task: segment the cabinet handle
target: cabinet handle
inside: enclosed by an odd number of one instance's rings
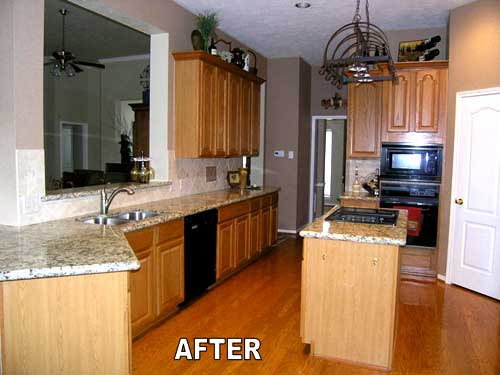
[[[372,260],[372,264],[375,266],[379,264],[378,263],[379,259],[376,257],[375,256]]]
[[[326,260],[326,255],[324,252],[322,255],[322,260]]]

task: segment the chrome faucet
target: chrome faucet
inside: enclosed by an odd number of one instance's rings
[[[102,215],[107,215],[108,213],[109,207],[111,203],[118,193],[125,192],[129,195],[132,195],[136,193],[132,190],[128,188],[118,188],[114,190],[108,195],[105,188],[104,187],[101,191],[100,213]]]

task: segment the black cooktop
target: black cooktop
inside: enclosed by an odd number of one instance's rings
[[[364,208],[346,207],[342,206],[324,220],[331,221],[338,221],[373,224],[392,225],[396,225],[399,213],[397,210],[377,209]]]

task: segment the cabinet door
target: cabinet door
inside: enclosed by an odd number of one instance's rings
[[[265,249],[270,246],[271,242],[270,233],[270,206],[268,206],[261,209],[261,224],[260,231],[261,249]]]
[[[249,242],[249,218],[248,214],[246,214],[234,219],[235,234],[233,247],[234,255],[233,257],[234,261],[234,266],[237,267],[241,265],[246,262],[249,258],[249,252],[248,248]]]
[[[416,73],[416,95],[415,118],[415,131],[433,133],[438,132],[439,128],[440,89],[439,74],[439,70],[418,70]]]
[[[206,63],[202,63],[201,86],[201,110],[199,134],[200,143],[199,146],[199,153],[201,157],[209,157],[215,155],[215,132],[217,109],[217,68],[214,66]]]
[[[270,235],[269,233],[270,239],[270,243],[272,244],[276,243],[276,242],[278,238],[278,207],[279,206],[275,205],[271,207],[270,216],[270,227],[269,225],[270,231]]]
[[[233,269],[232,254],[234,231],[234,220],[229,220],[218,224],[217,239],[217,270],[216,274],[218,280]]]
[[[380,155],[380,136],[381,114],[382,83],[378,82],[355,85],[356,84],[349,84],[348,91],[348,158],[378,158]]]
[[[261,251],[260,228],[260,209],[250,213],[249,216],[249,257],[252,258],[256,256]]]
[[[132,336],[136,336],[138,334],[154,321],[156,317],[155,278],[154,239],[154,230],[150,228],[140,231],[128,233],[126,236],[131,246],[134,250],[141,265],[140,269],[130,273],[130,301]]]
[[[228,117],[228,95],[229,73],[217,67],[217,82],[216,109],[215,130],[214,128],[215,136],[215,156],[225,156],[227,152],[227,139]]]
[[[384,94],[384,100],[388,101],[386,108],[387,112],[386,115],[387,117],[385,127],[386,132],[410,132],[410,103],[414,100],[413,95],[411,75],[412,75],[410,71],[402,71],[396,73],[396,82],[387,82],[390,91]]]
[[[258,155],[260,146],[260,85],[256,83],[251,83],[251,124],[250,147],[250,151],[252,155]]]
[[[250,144],[251,140],[251,102],[252,98],[251,93],[251,82],[243,78],[241,82],[240,107],[239,125],[240,131],[240,155],[249,155],[251,146]]]
[[[228,156],[235,156],[239,155],[240,147],[240,138],[239,117],[240,113],[239,108],[241,85],[242,79],[236,75],[229,73],[228,100],[228,112],[227,119],[228,117],[227,138],[227,152]]]
[[[157,246],[158,281],[158,315],[166,314],[174,310],[178,304],[184,300],[184,241],[182,236],[176,239],[169,241]]]

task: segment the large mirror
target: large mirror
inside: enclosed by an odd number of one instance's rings
[[[149,69],[150,37],[96,14],[61,0],[45,0],[44,62],[44,134],[46,191],[130,181],[131,157],[142,152],[149,155]]]

